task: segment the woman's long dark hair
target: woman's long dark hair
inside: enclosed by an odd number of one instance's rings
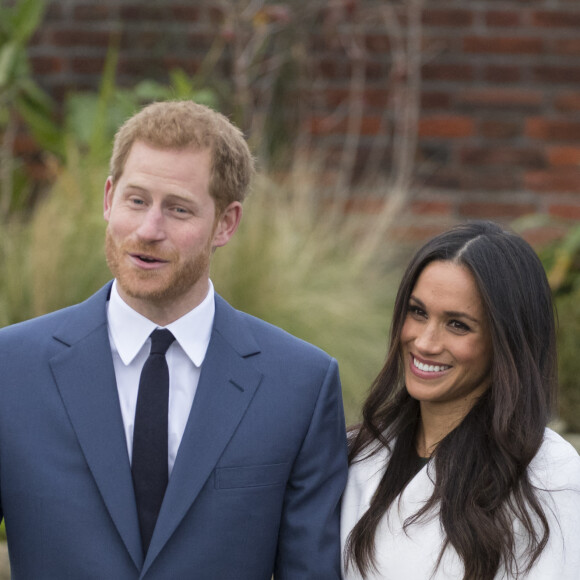
[[[547,519],[528,476],[527,468],[540,447],[555,399],[557,381],[554,314],[550,290],[542,264],[532,248],[520,237],[504,230],[492,222],[479,221],[458,226],[430,240],[413,257],[401,281],[394,308],[389,351],[383,368],[374,382],[363,409],[363,422],[351,441],[349,457],[351,463],[375,453],[384,446],[391,450],[391,458],[369,508],[356,525],[349,536],[345,558],[348,566],[356,566],[364,577],[374,566],[374,541],[378,523],[416,473],[412,456],[419,415],[419,403],[410,397],[405,388],[400,335],[407,312],[409,299],[417,280],[426,265],[436,260],[449,261],[466,267],[473,276],[487,314],[493,347],[491,386],[472,408],[464,420],[438,444],[432,459],[435,464],[434,492],[426,505],[405,522],[405,529],[437,508],[445,537],[436,568],[448,546],[455,548],[464,565],[464,580],[492,580],[501,566],[514,577],[530,570],[547,543],[549,532]],[[525,550],[516,554],[515,520],[526,537]]]

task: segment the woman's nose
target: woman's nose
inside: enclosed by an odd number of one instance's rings
[[[436,321],[429,321],[424,325],[422,326],[414,341],[415,346],[420,352],[427,353],[436,353],[441,351],[441,339],[440,330],[435,322]]]

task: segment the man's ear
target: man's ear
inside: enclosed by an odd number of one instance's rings
[[[109,176],[106,181],[104,191],[104,199],[103,204],[104,210],[103,214],[104,218],[108,223],[110,216],[114,190],[112,178],[113,177]]]
[[[229,204],[221,213],[217,220],[212,244],[213,248],[225,246],[231,238],[239,226],[243,212],[241,202],[236,201]]]

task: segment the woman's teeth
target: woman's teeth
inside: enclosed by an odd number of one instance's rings
[[[448,365],[432,365],[421,363],[417,359],[413,358],[413,363],[415,367],[424,372],[438,372],[446,370],[451,367]]]

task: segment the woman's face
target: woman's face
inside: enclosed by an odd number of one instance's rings
[[[401,334],[401,347],[404,364],[406,388],[411,396],[425,405],[465,416],[476,400],[489,387],[492,356],[492,343],[483,304],[472,275],[465,267],[445,261],[435,261],[428,264],[421,273],[411,294]]]

